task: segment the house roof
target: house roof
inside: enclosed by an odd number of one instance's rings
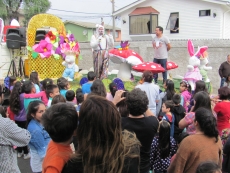
[[[139,7],[137,8],[128,15],[136,15],[151,14],[159,14],[159,12],[155,9],[150,6],[146,7]]]
[[[126,6],[115,11],[112,15],[114,16],[118,15],[123,12],[142,3],[147,1],[149,0],[138,0]],[[230,1],[228,0],[200,0],[203,1],[213,3],[215,3],[223,5],[230,4]]]
[[[64,21],[64,24],[69,23],[76,25],[82,26],[82,27],[95,29],[96,27],[96,23],[85,22],[77,21],[70,21],[66,20],[68,21]],[[106,25],[105,23],[104,28],[107,29],[113,29],[113,26],[109,25]],[[115,27],[115,30],[121,30],[119,27]]]

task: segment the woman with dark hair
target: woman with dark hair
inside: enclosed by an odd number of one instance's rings
[[[186,127],[188,135],[189,134],[194,134],[195,132],[195,127],[193,121],[194,123],[195,116],[195,112],[198,108],[203,107],[211,111],[212,111],[211,106],[211,101],[210,97],[207,92],[203,91],[201,91],[195,94],[193,98],[194,98],[195,105],[192,112],[187,113],[185,117],[184,118],[180,120],[179,124],[179,128],[182,129],[184,129]],[[214,118],[214,115],[213,116]]]
[[[27,124],[28,124],[27,128],[31,135],[31,139],[29,143],[29,145],[31,153],[31,157],[30,164],[31,168],[34,173],[41,173],[42,171],[42,163],[45,156],[47,147],[50,140],[50,136],[49,135],[44,128],[41,123],[41,118],[46,109],[46,108],[43,102],[39,100],[34,101],[30,102],[28,109],[27,118]]]
[[[153,73],[150,71],[144,71],[143,74],[142,78],[144,82],[143,84],[139,85],[138,85],[134,88],[140,88],[143,92],[144,90],[148,98],[149,102],[148,107],[153,114],[156,115],[157,111],[156,105],[159,101],[160,97],[159,96],[159,87],[153,83],[152,84],[153,78]]]
[[[126,130],[122,132],[121,125],[121,118],[119,113],[117,109],[113,103],[104,98],[100,96],[95,95],[91,95],[82,103],[79,116],[79,123],[77,131],[78,148],[72,159],[68,161],[63,169],[62,173],[123,173],[121,172],[130,173],[139,173],[139,142],[134,134],[127,131]]]
[[[150,159],[151,169],[151,170],[154,169],[154,172],[157,173],[167,173],[167,168],[169,167],[171,158],[175,154],[177,150],[177,146],[176,142],[173,137],[170,137],[170,125],[167,121],[163,120],[160,123],[158,136],[154,137],[151,147]]]
[[[221,87],[218,91],[219,95],[219,99],[223,101],[216,103],[215,107],[214,108],[215,113],[216,111],[217,117],[217,127],[220,135],[222,136],[222,130],[229,128],[230,128],[230,100],[229,102],[230,94],[230,89],[227,87]]]
[[[110,101],[112,101],[114,97],[117,90],[118,90],[117,87],[116,83],[113,82],[109,84],[109,88],[110,92],[109,94],[108,92],[106,98]]]
[[[91,93],[88,94],[88,96],[85,94],[87,97],[92,95],[96,95],[104,97],[106,97],[107,93],[106,94],[106,89],[104,85],[100,79],[96,79],[93,83],[91,87]]]
[[[31,83],[32,81],[36,90],[36,93],[39,93],[40,91],[40,87],[39,76],[37,72],[35,71],[34,71],[30,73],[30,77]]]
[[[189,136],[184,139],[180,146],[174,159],[170,165],[168,169],[168,173],[194,173],[200,163],[208,160],[214,162],[220,166],[222,165],[222,144],[216,126],[216,120],[211,110],[204,108],[198,108],[195,113],[194,125],[196,130],[195,134]]]

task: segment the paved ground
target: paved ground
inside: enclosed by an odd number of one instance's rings
[[[32,171],[30,167],[30,159],[26,159],[26,160],[22,158],[18,158],[18,165],[20,169],[21,173],[32,173]]]

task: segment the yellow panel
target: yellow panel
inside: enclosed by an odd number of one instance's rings
[[[65,67],[62,64],[62,57],[58,60],[57,60],[51,56],[50,58],[46,58],[42,59],[39,55],[36,59],[32,58],[32,56],[31,52],[28,52],[28,56],[29,62],[28,72],[30,73],[33,71],[37,71],[41,79],[47,78],[57,78],[61,77]],[[32,17],[28,25],[27,36],[27,45],[31,47],[35,44],[36,31],[38,28],[47,27],[53,27],[57,29],[57,30],[62,29],[65,31],[65,27],[62,21],[57,17],[53,15],[47,14],[39,14]],[[76,58],[76,64],[78,64],[78,58]]]

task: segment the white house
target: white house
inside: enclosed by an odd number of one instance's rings
[[[162,26],[164,29],[164,35],[168,36],[171,39],[230,39],[230,1],[220,0],[138,0],[118,10],[113,13],[114,16],[119,16],[122,21],[121,28],[121,40],[151,40],[154,35],[156,25],[157,26]]]

